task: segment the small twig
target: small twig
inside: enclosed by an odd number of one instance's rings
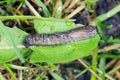
[[[72,0],[69,6],[68,5],[68,9],[70,9],[74,7],[78,1],[79,0]]]
[[[23,70],[18,70],[18,78],[19,80],[23,80],[22,71]]]
[[[22,3],[20,3],[20,4],[17,8],[15,12],[15,14],[16,14],[18,10],[22,7]]]
[[[30,10],[31,12],[32,10],[32,13],[36,16],[42,17],[41,16],[33,7],[27,0],[25,0],[26,4]]]
[[[115,44],[113,45],[104,47],[104,48],[98,50],[98,52],[108,51],[116,49],[120,49],[120,44]]]
[[[112,66],[112,64],[116,62],[117,59],[115,59],[111,60],[106,66],[105,69],[106,69]]]
[[[90,68],[80,59],[77,60],[85,67],[88,68],[90,72],[96,76],[99,80],[103,80]]]
[[[86,7],[83,5],[82,5],[80,6],[73,11],[71,11],[73,12],[64,18],[66,19],[70,19],[71,18],[78,13]]]
[[[62,9],[64,9],[68,6],[71,1],[72,0],[66,0],[66,1],[63,6]]]

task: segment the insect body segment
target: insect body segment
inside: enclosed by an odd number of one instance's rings
[[[36,45],[44,45],[42,46],[49,45],[55,45],[66,44],[78,41],[87,39],[93,37],[97,32],[95,27],[92,27],[88,26],[90,27],[86,27],[78,28],[74,29],[67,32],[60,33],[48,34],[36,34],[27,36],[27,37],[24,42],[24,44],[29,46]]]

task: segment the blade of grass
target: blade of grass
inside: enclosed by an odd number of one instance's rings
[[[106,20],[119,12],[120,12],[120,5],[118,5],[118,6],[109,11],[108,12],[97,17],[96,17],[95,21],[98,29],[98,31],[100,35],[105,42],[108,42],[108,40],[102,31],[102,29],[101,22]]]
[[[54,79],[57,80],[65,80],[57,74],[51,71],[49,71],[49,72]]]
[[[92,69],[95,73],[97,70],[97,59],[98,53],[98,49],[97,48],[93,50],[93,54],[92,63]],[[92,80],[96,80],[96,76],[92,74],[91,79]]]
[[[105,72],[105,77],[106,77],[110,80],[117,80],[107,74]],[[102,71],[99,69],[96,70],[101,74],[102,74]]]
[[[102,80],[105,80],[105,67],[106,59],[105,58],[101,58],[100,61],[99,68],[102,72],[101,76]]]
[[[45,17],[50,17],[51,16],[49,11],[45,5],[41,0],[35,0],[38,5],[38,6],[42,7],[43,11],[45,15]]]
[[[52,17],[57,18],[61,18],[62,14],[62,0],[56,0],[56,5],[55,3],[54,9],[52,15]]]
[[[96,20],[96,23],[98,31],[102,39],[107,43],[108,39],[107,38],[104,34],[102,30],[101,21],[100,20]]]
[[[120,66],[118,66],[108,72],[107,74],[110,74],[120,69]]]
[[[88,68],[83,69],[85,70],[80,71],[80,73],[75,76],[75,80],[80,76],[89,70],[88,69]]]
[[[3,63],[3,65],[7,70],[13,78],[14,80],[18,80],[15,75],[10,68],[7,63]]]
[[[108,73],[105,73],[105,77],[109,79],[110,80],[117,80],[115,79],[107,74]],[[98,68],[97,67],[97,72],[101,74],[102,74],[102,71]],[[89,66],[91,64],[87,61],[85,61],[88,63]],[[100,80],[103,80],[101,78],[100,76]],[[82,64],[83,64],[83,63],[82,62]],[[88,68],[89,68],[89,67],[88,66]],[[92,70],[92,69],[91,68],[91,70]]]
[[[16,54],[22,63],[24,63],[25,62],[23,56],[21,54],[19,49],[17,48],[15,43],[12,37],[12,36],[9,31],[6,27],[7,26],[3,26],[5,25],[1,22],[3,21],[0,21],[0,27],[1,29],[5,34],[11,43],[13,47],[15,52],[16,52]]]
[[[24,70],[28,68],[28,67],[19,66],[11,64],[8,64],[8,66],[14,69],[20,70]]]
[[[101,15],[96,18],[97,20],[104,21],[109,18],[116,14],[116,13],[120,12],[120,5],[117,6],[111,10],[106,13]]]
[[[0,71],[0,79],[2,80],[6,80],[1,73]]]

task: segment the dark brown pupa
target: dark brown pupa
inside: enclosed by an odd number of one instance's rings
[[[42,45],[40,46],[51,45],[55,45],[66,44],[78,41],[87,39],[93,37],[97,32],[95,27],[87,26],[89,27],[83,27],[74,29],[67,32],[58,33],[50,34],[36,34],[27,36],[27,37],[24,42],[25,46]]]

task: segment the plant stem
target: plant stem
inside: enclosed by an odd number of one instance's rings
[[[27,19],[34,19],[32,20],[36,19],[43,20],[48,20],[49,22],[49,19],[51,20],[52,19],[53,21],[56,20],[56,19],[55,18],[47,18],[35,16],[0,16],[0,20],[6,20],[13,19],[11,20],[15,19],[13,20],[24,19],[22,20]],[[68,20],[70,19],[58,19],[57,20],[64,21],[64,20],[67,21],[65,20],[70,21],[76,21],[73,19]]]
[[[98,49],[96,47],[93,52],[93,53],[92,66],[92,70],[95,72],[97,72],[97,61]],[[91,79],[92,80],[96,80],[96,76],[92,74]]]
[[[0,20],[4,20],[13,19],[17,19],[15,20],[20,19],[46,19],[44,18],[43,18],[35,16],[0,16]]]
[[[7,63],[3,63],[3,65],[8,71],[13,78],[14,80],[18,80],[15,75],[9,67]]]

